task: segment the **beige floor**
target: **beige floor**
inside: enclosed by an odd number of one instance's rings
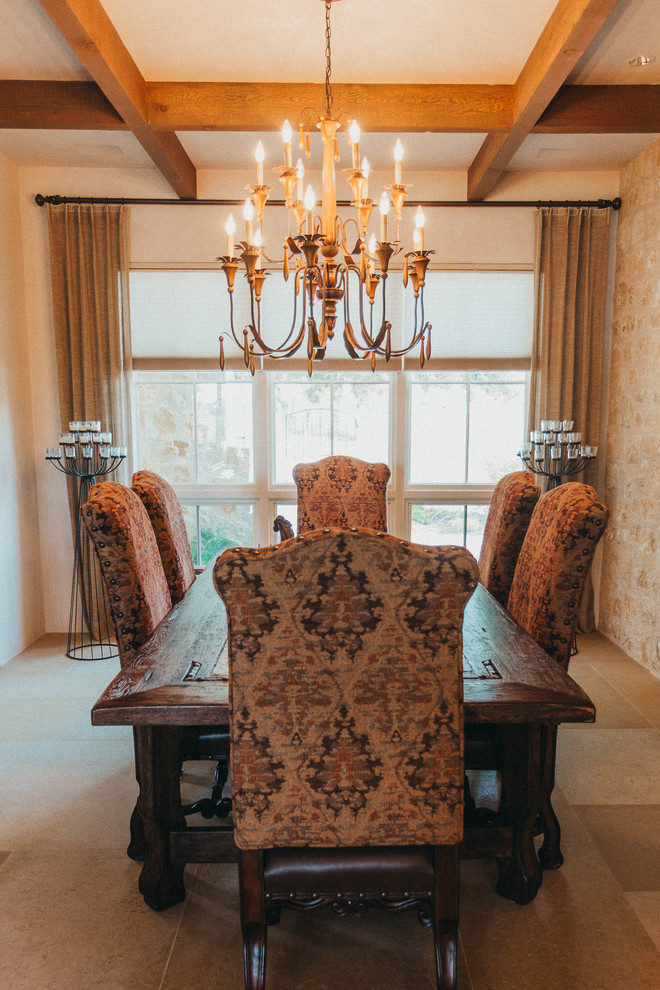
[[[130,729],[91,727],[88,710],[117,669],[117,661],[73,662],[63,656],[63,639],[49,636],[0,669],[0,988],[15,990],[242,990],[242,963],[234,865],[197,865],[186,869],[187,902],[158,915],[145,906],[137,890],[139,866],[126,857],[127,821],[135,796]],[[564,868],[546,875],[536,900],[523,908],[499,898],[493,891],[495,871],[491,862],[464,862],[462,877],[460,990],[657,990],[660,986],[660,683],[598,635],[583,637],[571,670],[599,708],[597,725],[561,727],[558,751],[558,788],[555,805],[563,827]],[[328,915],[288,916],[269,935],[268,990],[377,990],[415,990],[434,987],[429,936],[410,914],[392,918],[372,912],[364,920],[341,920]],[[194,790],[206,768],[194,764],[187,770],[187,786]]]

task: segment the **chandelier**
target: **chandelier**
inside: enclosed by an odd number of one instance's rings
[[[288,332],[277,346],[266,342],[261,323],[261,306],[266,278],[276,273],[263,265],[277,261],[265,253],[263,242],[263,215],[271,188],[263,182],[264,149],[260,140],[255,152],[257,184],[250,186],[243,213],[246,234],[237,257],[234,252],[235,221],[230,214],[226,224],[227,254],[217,259],[228,281],[230,334],[243,353],[245,365],[254,374],[256,357],[290,358],[305,346],[309,376],[315,363],[323,359],[341,313],[344,345],[351,358],[368,360],[374,371],[378,355],[388,360],[403,356],[418,346],[420,368],[431,354],[431,326],[424,317],[424,284],[431,251],[424,249],[424,216],[420,205],[416,213],[412,251],[404,251],[399,240],[400,223],[408,186],[402,183],[403,148],[398,140],[394,150],[394,184],[385,188],[380,200],[380,239],[369,233],[370,218],[375,204],[368,194],[369,164],[366,158],[360,161],[360,130],[356,120],[350,121],[349,136],[352,149],[352,168],[344,170],[353,194],[354,215],[344,220],[337,212],[335,163],[339,161],[337,134],[344,121],[334,113],[331,83],[331,4],[337,0],[325,0],[325,95],[321,114],[305,110],[309,118],[300,120],[299,145],[310,155],[309,129],[313,124],[320,130],[323,146],[321,214],[315,213],[316,198],[311,185],[304,191],[304,166],[301,159],[292,165],[291,146],[292,130],[287,120],[282,127],[285,163],[275,169],[284,190],[289,225],[283,247],[282,277],[293,284],[293,316]],[[392,325],[387,317],[386,287],[391,259],[402,254],[403,287],[410,285],[414,296],[412,322],[407,343],[392,341]],[[250,321],[238,334],[234,325],[234,292],[236,276],[241,266],[249,288]],[[394,239],[388,240],[388,217],[392,205],[394,212]],[[225,366],[224,335],[220,335],[220,367]]]

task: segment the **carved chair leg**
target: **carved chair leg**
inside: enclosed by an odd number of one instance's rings
[[[460,868],[459,847],[455,846],[436,846],[435,852],[434,918],[433,923],[434,947],[435,953],[437,990],[456,990],[457,982],[457,947],[459,900],[459,872]]]
[[[243,938],[245,990],[265,990],[265,977],[267,934],[264,885],[263,878],[263,853],[259,850],[239,850],[239,866],[241,913],[241,925]]]

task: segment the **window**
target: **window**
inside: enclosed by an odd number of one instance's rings
[[[181,357],[186,340],[218,339],[212,325],[217,272],[132,272],[132,328],[137,356],[134,389],[138,466],[161,474],[173,484],[182,504],[197,564],[204,564],[227,545],[264,545],[273,542],[272,520],[280,513],[296,525],[296,494],[291,472],[293,465],[338,452],[391,465],[388,512],[390,532],[423,544],[460,543],[478,556],[491,492],[500,476],[521,467],[516,455],[524,438],[529,360],[519,357],[470,357],[467,369],[453,370],[461,360],[452,356],[448,367],[442,368],[442,356],[433,358],[431,371],[364,371],[363,364],[346,360],[345,370],[315,371],[311,379],[304,372],[269,370],[253,377],[243,370],[211,370],[217,359],[199,358],[200,346],[194,345],[192,358]],[[461,317],[459,338],[482,315],[481,337],[488,338],[492,356],[510,299],[509,321],[523,331],[531,318],[532,272],[434,273],[433,293],[442,282],[451,297],[441,312],[452,325]],[[180,298],[168,286],[164,274],[185,287]],[[157,323],[162,329],[160,341],[153,343]],[[468,297],[472,298],[467,324],[465,315]],[[457,333],[448,350],[455,354]],[[486,322],[484,300],[491,300]],[[519,333],[518,352],[526,350]],[[486,345],[476,344],[476,354],[484,351]],[[510,341],[503,350],[511,356]]]

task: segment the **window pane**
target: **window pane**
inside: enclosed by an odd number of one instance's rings
[[[426,545],[464,545],[465,511],[465,505],[429,504],[418,504],[412,506],[411,517],[411,542]]]
[[[254,510],[252,504],[239,503],[235,504],[222,503],[209,505],[199,505],[199,511],[201,538],[201,564],[206,565],[218,553],[232,546],[254,546]]]
[[[182,511],[191,548],[193,559],[195,566],[200,566],[200,562],[198,554],[199,548],[198,537],[197,520],[198,516],[197,511],[197,506],[191,505],[181,504]]]
[[[367,460],[389,462],[389,385],[387,380],[365,381],[365,376],[354,382],[326,377],[298,382],[295,375],[288,381],[280,379],[273,385],[275,484],[291,483],[291,470],[296,463],[314,461],[333,454],[343,454]]]
[[[461,484],[466,482],[466,469],[467,387],[463,385],[454,385],[422,381],[411,384],[410,403],[410,484]]]
[[[470,389],[470,416],[468,478],[468,483],[496,483],[503,475],[522,468],[516,455],[524,438],[525,426],[525,383],[515,384],[471,384]]]
[[[231,382],[227,383],[207,382],[196,385],[198,461],[198,482],[205,484],[219,482],[249,483],[253,481],[252,424],[252,383]]]
[[[194,384],[184,382],[158,382],[151,384],[141,382],[136,385],[138,408],[139,440],[139,469],[151,470],[163,476],[171,483],[193,483],[195,478],[194,413]]]
[[[276,515],[282,515],[291,525],[295,536],[297,532],[297,507],[296,503],[278,503],[276,507]]]
[[[484,532],[489,505],[467,505],[467,519],[466,546],[478,561],[480,555]]]

